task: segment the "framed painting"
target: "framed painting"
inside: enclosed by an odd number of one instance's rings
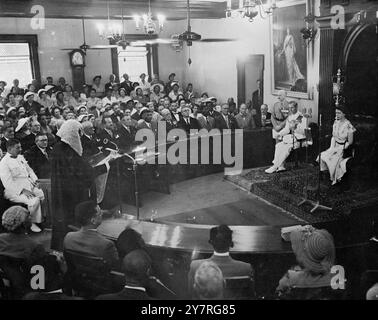
[[[300,30],[306,26],[304,19],[308,13],[307,1],[303,0],[286,0],[281,1],[277,1],[277,7],[274,11],[271,17],[271,29],[272,83],[272,93],[277,95],[280,90],[286,90],[289,97],[306,99],[310,99],[308,80],[309,48],[305,43],[302,37]]]

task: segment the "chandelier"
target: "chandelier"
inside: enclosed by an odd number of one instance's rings
[[[135,21],[137,31],[138,30],[140,30],[141,18],[143,21],[143,28],[145,33],[149,35],[150,35],[161,32],[163,29],[165,18],[163,15],[158,14],[156,18],[157,18],[158,26],[155,25],[157,24],[153,21],[153,17],[151,11],[151,7],[150,3],[151,1],[149,0],[149,4],[148,13],[141,16],[139,15],[134,15],[133,17]]]
[[[261,0],[239,0],[239,7],[236,9],[232,9],[232,0],[227,0],[226,18],[247,18],[251,23],[256,16],[260,14],[261,18],[265,19],[272,14],[277,7],[275,0],[268,0],[268,2],[271,2],[270,6],[266,9]]]
[[[102,24],[98,24],[97,27],[100,38],[105,39],[116,42],[121,40],[124,36],[123,31],[124,33],[123,26],[123,5],[121,8],[121,15],[122,21],[121,23],[113,22],[110,19],[109,2],[107,2],[107,22],[105,26]]]

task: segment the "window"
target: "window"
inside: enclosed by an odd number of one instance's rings
[[[33,78],[29,44],[30,43],[0,43],[0,68],[1,72],[0,76],[0,80],[5,80],[8,84],[8,86],[12,86],[12,81],[15,79],[19,79],[20,87],[24,87],[31,82]]]
[[[148,65],[147,58],[148,50],[144,45],[143,47],[126,47],[126,51],[119,47],[118,50],[118,57],[119,75],[122,77],[123,74],[128,73],[130,81],[135,82],[140,82],[140,74],[144,73],[148,76]]]
[[[7,82],[8,86],[12,86],[12,82],[16,77],[20,82],[20,87],[24,87],[31,82],[32,79],[41,80],[40,73],[40,68],[38,56],[38,42],[37,35],[28,35],[22,34],[16,35],[0,34],[0,79]]]

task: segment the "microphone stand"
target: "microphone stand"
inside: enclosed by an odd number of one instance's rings
[[[319,112],[319,122],[318,120],[319,126],[318,148],[319,160],[318,181],[317,187],[316,200],[314,201],[308,199],[308,192],[307,187],[308,187],[306,184],[306,191],[305,198],[297,205],[299,206],[304,205],[302,204],[308,203],[312,205],[314,207],[309,211],[312,213],[319,209],[328,211],[332,211],[332,208],[320,204],[320,191],[321,169],[321,136],[322,120],[322,116]],[[306,136],[306,163],[308,160],[308,140]],[[307,176],[307,183],[308,185],[308,174]]]
[[[137,167],[138,165],[136,159],[126,153],[123,154],[123,155],[129,158],[133,163],[133,167],[134,183],[135,205],[136,203],[136,216],[138,221],[140,217],[138,216],[140,215],[139,210],[139,195],[138,191],[137,174]]]

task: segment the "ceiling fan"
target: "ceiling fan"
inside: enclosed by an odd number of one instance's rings
[[[225,38],[205,38],[203,39],[201,35],[192,31],[190,21],[190,5],[189,0],[187,0],[187,30],[182,33],[178,35],[173,35],[171,39],[163,39],[159,38],[155,40],[155,43],[167,44],[171,44],[175,48],[183,47],[182,46],[183,43],[186,43],[189,51],[189,56],[188,63],[189,65],[193,62],[190,57],[190,46],[192,46],[194,42],[209,43],[222,42],[228,42],[235,41],[235,39]],[[179,52],[179,49],[175,50]]]
[[[84,19],[82,16],[82,21],[83,39],[83,44],[78,47],[80,48],[63,48],[60,50],[66,50],[70,51],[78,49],[82,50],[85,53],[85,55],[87,50],[98,50],[107,49],[115,47],[115,48],[117,47],[116,45],[112,46],[96,45],[89,45],[86,43],[85,30],[85,24]]]
[[[208,38],[202,39],[201,35],[192,31],[191,29],[190,18],[190,5],[189,0],[187,0],[187,30],[179,35],[178,38],[181,41],[185,42],[188,46],[192,46],[193,41],[200,42],[226,42],[235,41],[235,39],[225,38]]]

